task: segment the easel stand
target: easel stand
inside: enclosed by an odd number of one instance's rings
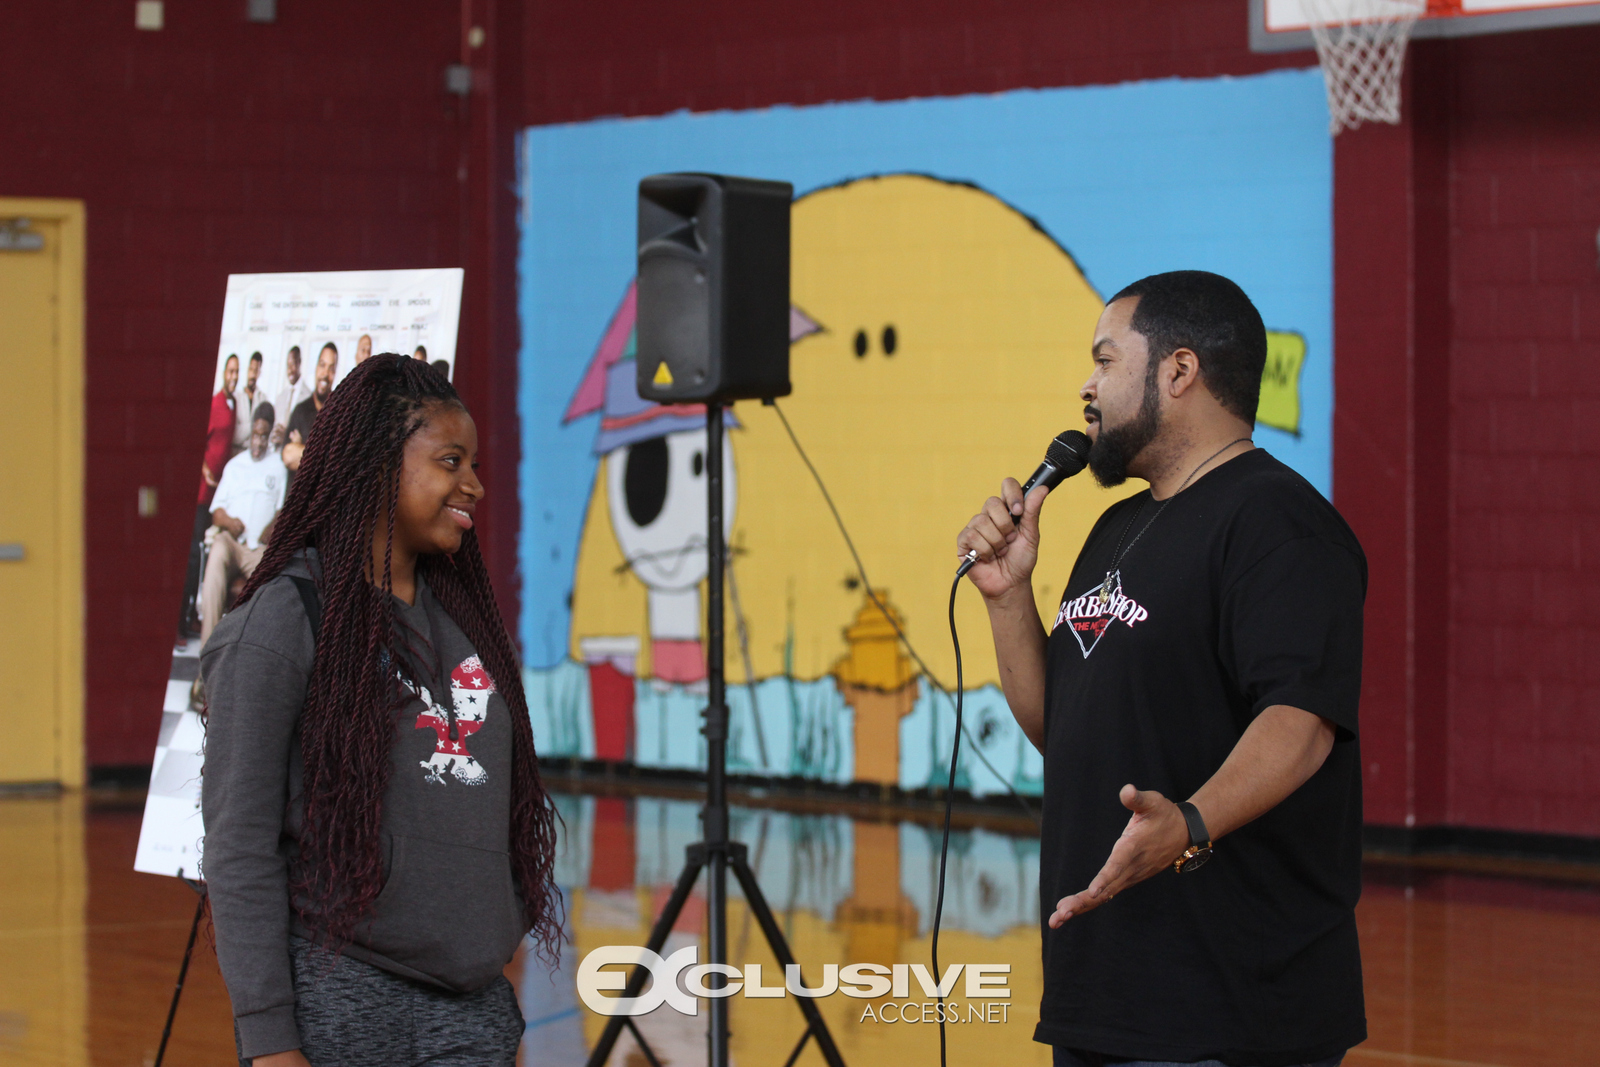
[[[748,863],[746,845],[729,840],[729,816],[725,778],[728,729],[724,661],[724,602],[725,548],[723,502],[723,405],[715,401],[707,403],[708,580],[709,604],[707,626],[708,701],[703,732],[707,741],[707,799],[702,815],[704,840],[688,846],[685,864],[673,892],[651,931],[647,948],[660,953],[703,869],[707,870],[708,963],[727,964],[727,873],[730,866],[778,964],[785,968],[796,961]],[[783,1067],[792,1067],[809,1040],[815,1040],[828,1067],[845,1067],[821,1013],[811,998],[795,997],[807,1025]],[[604,1067],[624,1027],[629,1030],[652,1067],[661,1065],[630,1016],[611,1016],[589,1059],[587,1067]],[[729,1060],[728,998],[718,997],[709,1000],[708,1067],[727,1067]],[[643,966],[635,967],[622,996],[638,997],[650,973]],[[715,990],[726,985],[726,975],[709,974],[708,985]]]
[[[161,1067],[173,1025],[197,938],[197,934],[204,912],[206,900],[206,888],[203,882],[183,878],[184,882],[197,892],[198,899],[185,951],[157,1053],[153,1062],[153,1067]]]

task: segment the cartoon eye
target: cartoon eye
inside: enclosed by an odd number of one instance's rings
[[[635,443],[628,448],[624,469],[624,493],[629,516],[637,527],[647,527],[660,515],[668,495],[669,451],[665,437],[656,437]]]
[[[897,347],[897,333],[895,329],[891,324],[884,327],[882,334],[882,347],[885,355],[890,356],[894,355]]]
[[[703,453],[697,450],[693,455],[691,461],[691,469],[693,477],[698,477],[702,474],[704,467]]]
[[[854,342],[854,349],[855,355],[859,358],[863,358],[866,354],[869,344],[866,332],[863,330],[858,330],[855,335]]]

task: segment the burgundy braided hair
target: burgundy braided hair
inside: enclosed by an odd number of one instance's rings
[[[382,888],[381,804],[388,781],[397,707],[405,702],[386,650],[402,652],[390,592],[393,537],[404,446],[440,404],[464,407],[451,383],[425,363],[392,353],[369,357],[350,372],[319,413],[267,550],[237,601],[241,605],[282,571],[293,555],[308,546],[318,549],[322,613],[316,655],[297,729],[304,761],[303,822],[290,888],[298,910],[338,948],[350,942]],[[556,813],[542,785],[517,654],[499,613],[474,530],[468,530],[454,556],[426,555],[418,559],[417,573],[477,650],[511,713],[513,728],[509,854],[518,892],[541,954],[552,964],[560,947],[561,897],[553,882]],[[381,580],[369,581],[374,533],[386,529],[387,543]]]

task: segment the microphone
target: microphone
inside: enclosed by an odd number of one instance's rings
[[[1087,465],[1089,452],[1092,443],[1084,432],[1068,429],[1053,439],[1047,449],[1046,457],[1021,488],[1024,497],[1040,483],[1053,490],[1064,480],[1080,472]],[[1014,524],[1020,524],[1020,515],[1013,515]]]
[[[1080,472],[1087,465],[1091,442],[1087,435],[1078,430],[1067,430],[1055,437],[1048,446],[1045,458],[1021,488],[1024,498],[1036,486],[1042,484],[1053,490],[1064,480]],[[976,550],[972,550],[955,575],[961,578],[977,561]],[[1013,524],[1020,524],[1020,515],[1013,515]]]

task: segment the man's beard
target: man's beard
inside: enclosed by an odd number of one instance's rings
[[[1122,484],[1128,478],[1128,467],[1138,454],[1155,439],[1161,425],[1161,414],[1159,406],[1159,388],[1154,373],[1147,376],[1140,408],[1132,420],[1113,429],[1108,429],[1103,422],[1089,452],[1088,466],[1098,484],[1107,488]]]

